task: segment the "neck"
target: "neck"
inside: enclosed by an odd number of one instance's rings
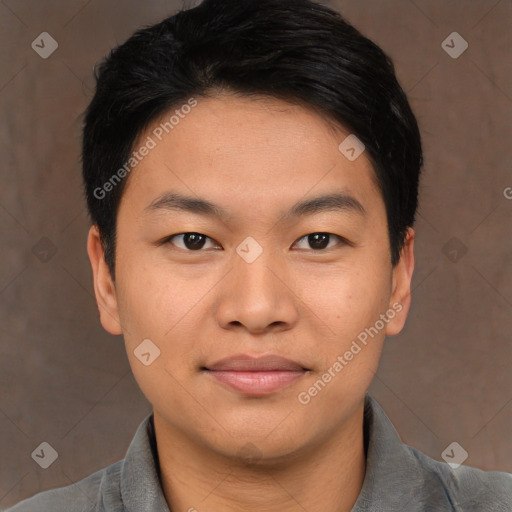
[[[277,459],[262,458],[252,462],[247,462],[222,455],[174,428],[155,412],[154,420],[163,490],[170,509],[174,511],[247,512],[273,511],[285,512],[306,510],[310,512],[350,512],[361,490],[365,473],[365,458],[363,428],[363,403],[353,415],[326,439],[321,442],[311,442],[308,446],[298,448],[296,452]]]

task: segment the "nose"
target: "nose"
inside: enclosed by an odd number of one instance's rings
[[[286,265],[273,251],[264,249],[254,261],[246,260],[237,253],[234,257],[233,266],[231,270],[222,281],[216,312],[218,324],[225,329],[233,329],[246,330],[253,334],[259,334],[267,332],[275,333],[290,329],[297,323],[299,299],[294,291]]]

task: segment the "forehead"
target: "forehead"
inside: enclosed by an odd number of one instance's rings
[[[174,107],[149,125],[134,145],[134,151],[146,144],[151,148],[130,175],[123,196],[131,200],[152,200],[166,189],[176,189],[203,197],[213,197],[227,205],[236,201],[246,201],[254,207],[268,203],[272,198],[281,203],[291,201],[295,203],[298,197],[327,191],[335,187],[351,191],[362,202],[380,199],[373,168],[364,151],[357,159],[350,161],[340,150],[340,144],[351,134],[348,130],[335,126],[314,109],[265,96],[247,97],[231,94],[222,94],[214,97],[197,97],[193,108]]]

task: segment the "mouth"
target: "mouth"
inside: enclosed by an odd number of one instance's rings
[[[249,396],[265,396],[287,387],[308,373],[309,369],[294,361],[279,356],[271,355],[257,358],[245,355],[241,355],[223,359],[209,366],[204,366],[200,369],[225,387],[233,391]]]

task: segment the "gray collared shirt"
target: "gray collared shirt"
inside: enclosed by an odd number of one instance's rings
[[[454,470],[447,464],[430,458],[416,449],[404,444],[390,421],[375,399],[367,395],[365,399],[364,422],[365,446],[367,461],[364,483],[352,512],[512,512],[512,474],[501,472],[487,472],[462,465]],[[159,467],[152,412],[141,423],[127,451],[125,458],[99,471],[72,485],[42,492],[19,503],[4,512],[170,512],[163,493],[159,475]],[[189,509],[194,510],[194,503]]]

